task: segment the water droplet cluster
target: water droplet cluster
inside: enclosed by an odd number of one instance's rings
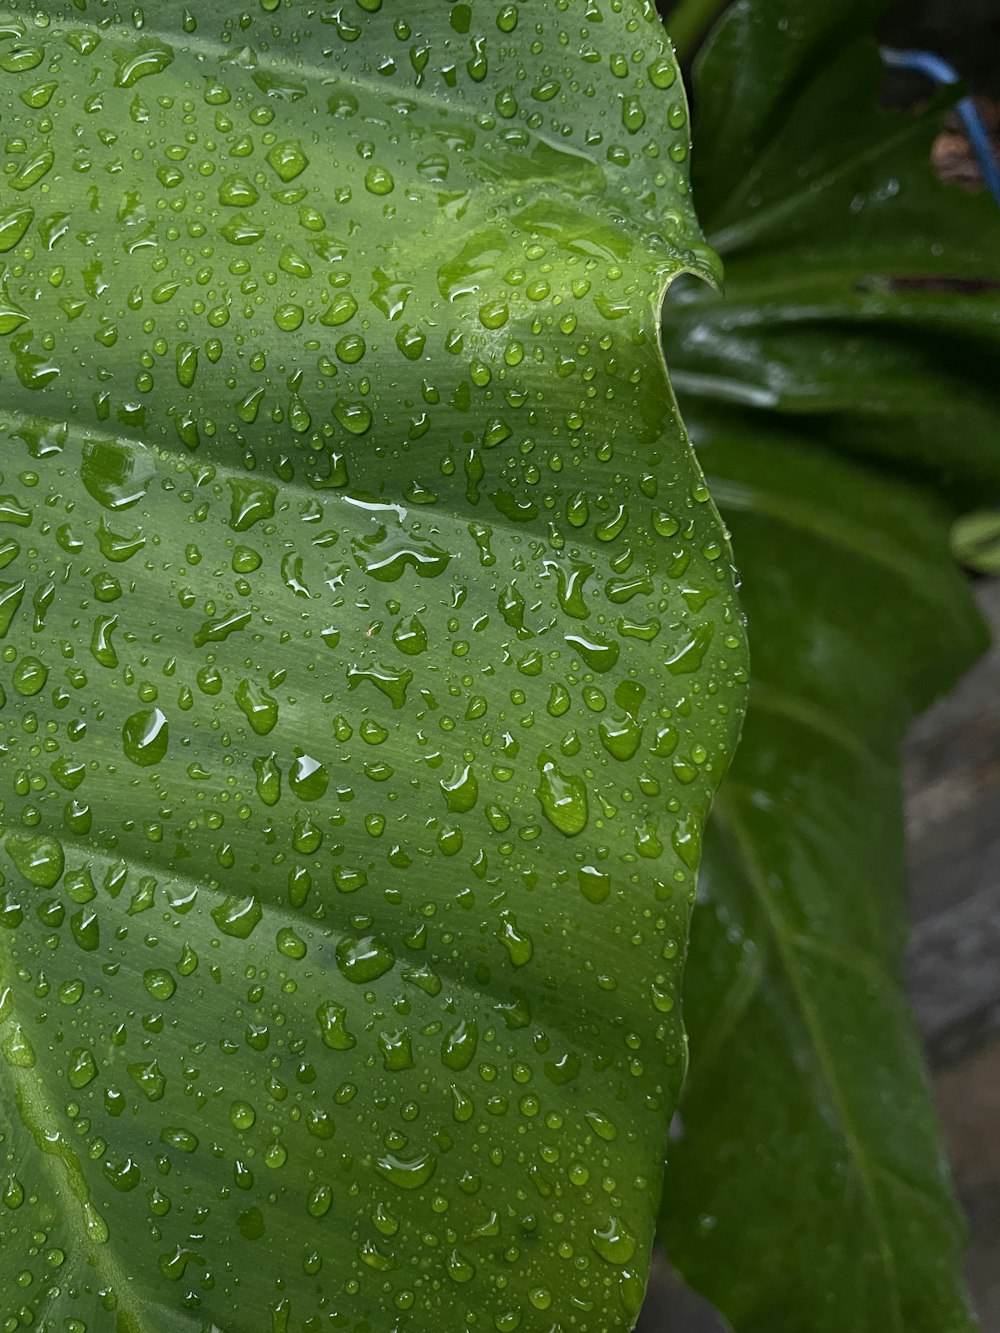
[[[410,13],[380,0],[156,6],[5,0],[0,9],[0,1051],[0,1324],[5,1331],[46,1320],[72,1333],[146,1328],[146,1297],[208,1329],[241,1320],[272,1331],[427,1327],[590,1333],[629,1327],[642,1295],[665,1127],[685,1057],[676,999],[703,821],[736,734],[747,670],[725,539],[664,384],[655,305],[668,275],[710,267],[687,201],[684,93],[651,8],[634,0],[561,0],[545,5],[429,3]]]

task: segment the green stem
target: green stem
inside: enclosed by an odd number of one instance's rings
[[[666,21],[667,29],[676,49],[678,59],[682,62],[689,60],[718,15],[728,4],[730,0],[681,0]]]

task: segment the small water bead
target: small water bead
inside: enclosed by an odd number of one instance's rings
[[[267,161],[282,181],[287,184],[296,179],[309,166],[309,160],[300,143],[296,141],[285,141],[274,144],[267,154]]]
[[[151,1062],[136,1062],[128,1065],[128,1073],[137,1087],[151,1101],[157,1101],[162,1099],[166,1090],[166,1079],[155,1060]]]
[[[188,1154],[194,1153],[198,1149],[200,1141],[195,1133],[186,1127],[182,1126],[165,1126],[160,1132],[160,1142],[167,1146]],[[155,1215],[164,1215],[169,1209],[169,1205],[163,1206],[166,1201],[155,1188],[147,1198],[150,1209]]]
[[[434,1174],[437,1164],[436,1157],[429,1151],[406,1158],[390,1153],[375,1159],[375,1169],[386,1179],[398,1188],[409,1191],[422,1187]]]
[[[526,931],[519,927],[514,913],[508,909],[500,912],[501,928],[496,932],[496,936],[506,949],[513,967],[525,966],[533,956],[534,948],[532,938]]]
[[[337,945],[336,954],[338,966],[346,979],[357,984],[365,984],[377,979],[393,968],[396,956],[387,941],[378,936],[370,935],[357,939],[345,938]]]
[[[274,322],[279,329],[286,332],[292,332],[301,327],[305,317],[305,311],[300,305],[293,303],[285,303],[276,308],[274,314]]]
[[[544,815],[550,823],[569,838],[583,832],[588,822],[588,797],[586,784],[582,778],[563,771],[549,754],[543,752],[539,759],[540,778],[536,793]]]
[[[328,1184],[320,1183],[313,1187],[307,1198],[307,1210],[311,1217],[318,1218],[325,1216],[329,1211],[333,1201],[333,1190]]]
[[[231,175],[219,186],[219,203],[225,206],[240,207],[249,207],[259,200],[259,193],[252,183],[243,175]]]
[[[166,716],[158,707],[137,711],[127,719],[122,730],[123,751],[130,761],[140,767],[149,767],[160,763],[166,755],[169,744],[169,726]]]
[[[277,724],[279,712],[277,700],[264,689],[248,679],[245,679],[238,684],[234,693],[235,701],[249,722],[254,732],[259,736],[266,736]]]
[[[19,660],[12,674],[12,683],[16,692],[24,697],[32,697],[40,693],[49,678],[49,669],[39,658],[27,654]]]
[[[170,973],[163,969],[149,969],[144,972],[143,978],[146,989],[153,998],[162,1001],[170,999],[176,991],[176,982]]]
[[[409,1032],[403,1029],[388,1031],[384,1031],[378,1034],[377,1043],[382,1054],[384,1070],[392,1072],[413,1068],[412,1041]]]
[[[276,943],[279,952],[294,960],[300,960],[306,956],[307,950],[307,945],[295,931],[289,927],[283,927],[277,932]]]
[[[67,1079],[73,1089],[80,1090],[87,1086],[97,1077],[98,1067],[93,1053],[87,1048],[77,1048],[70,1053],[67,1069]]]
[[[65,854],[61,843],[49,834],[35,837],[12,834],[5,841],[4,846],[16,869],[30,884],[43,889],[53,888],[62,876],[65,866]]]
[[[275,753],[271,752],[269,756],[261,756],[254,759],[252,765],[256,778],[256,791],[261,800],[268,806],[275,806],[280,799],[281,791],[281,771],[277,763]]]
[[[395,182],[391,173],[383,167],[373,164],[366,173],[364,184],[367,191],[375,196],[384,196],[390,194],[395,189]]]
[[[626,1223],[619,1216],[612,1215],[604,1226],[595,1228],[591,1236],[591,1244],[596,1253],[610,1264],[621,1267],[628,1263],[635,1253],[637,1242],[634,1235]]]
[[[470,764],[460,764],[455,766],[449,778],[440,780],[440,786],[443,793],[449,810],[453,813],[466,813],[472,810],[478,801],[479,787],[478,782]]]
[[[349,1050],[357,1044],[356,1039],[346,1028],[347,1012],[345,1006],[335,1001],[328,1001],[318,1007],[317,1016],[323,1043],[331,1049],[341,1051]]]
[[[329,782],[329,773],[325,766],[309,755],[299,752],[289,769],[288,775],[289,787],[300,800],[312,802],[321,800],[327,790]]]
[[[257,1118],[256,1110],[251,1104],[245,1101],[239,1100],[232,1103],[229,1117],[232,1124],[237,1130],[247,1130],[253,1127]]]
[[[216,925],[223,934],[239,939],[248,939],[262,918],[263,910],[255,896],[251,894],[245,897],[231,897],[211,910],[211,914]]]
[[[441,1052],[442,1063],[448,1068],[456,1072],[460,1072],[468,1067],[474,1058],[478,1046],[479,1036],[478,1026],[475,1020],[462,1020],[451,1028],[442,1041]]]

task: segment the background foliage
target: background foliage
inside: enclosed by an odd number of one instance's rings
[[[693,1062],[682,1102],[683,1134],[671,1150],[661,1227],[671,1258],[740,1330],[954,1330],[972,1327],[961,1279],[962,1225],[949,1193],[920,1047],[897,976],[906,915],[897,746],[911,718],[965,669],[984,645],[984,630],[947,544],[950,521],[968,502],[1000,494],[999,399],[995,369],[1000,331],[1000,221],[992,203],[937,184],[928,163],[942,103],[915,117],[878,109],[881,67],[871,30],[882,4],[741,0],[727,10],[694,64],[694,188],[707,235],[726,261],[725,299],[685,286],[664,313],[667,360],[689,427],[734,539],[750,630],[754,685],[744,738],[710,824],[684,991]]]

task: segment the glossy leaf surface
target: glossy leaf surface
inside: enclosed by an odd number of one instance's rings
[[[880,6],[747,0],[729,10],[697,66],[695,162],[707,233],[724,254],[726,299],[705,301],[689,290],[666,323],[667,358],[708,478],[733,534],[743,575],[755,679],[744,740],[713,816],[685,984],[693,1065],[682,1103],[683,1137],[672,1147],[662,1231],[671,1257],[742,1333],[789,1330],[932,1333],[973,1327],[961,1281],[962,1224],[949,1192],[918,1039],[897,976],[906,910],[897,748],[910,719],[964,670],[984,644],[984,631],[946,542],[953,506],[967,496],[1000,493],[995,365],[1000,221],[988,202],[939,185],[930,174],[929,147],[939,117],[908,118],[874,111],[879,62],[864,29]],[[934,486],[911,490],[901,472]]]
[[[642,5],[330,4],[115,5],[12,3],[0,8],[0,235],[2,810],[0,945],[0,1314],[7,1323],[85,1333],[191,1330],[608,1330],[630,1326],[640,1300],[659,1197],[662,1145],[685,1058],[676,995],[704,818],[738,730],[747,670],[725,539],[667,387],[656,331],[663,286],[681,270],[712,272],[687,201],[685,100],[660,26]]]

